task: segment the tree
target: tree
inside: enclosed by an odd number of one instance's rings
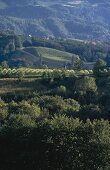
[[[15,35],[15,47],[17,48],[21,48],[22,46],[22,37],[19,35]]]
[[[98,60],[94,66],[94,67],[93,71],[95,76],[98,77],[103,73],[106,71],[104,70],[107,70],[106,62],[102,59],[98,59]]]
[[[85,93],[87,91],[92,91],[96,92],[97,90],[97,86],[95,80],[95,78],[93,77],[88,76],[84,76],[84,77],[78,80],[76,80],[75,85],[75,90],[76,92],[80,92]]]
[[[89,118],[91,120],[96,119],[100,119],[102,116],[101,109],[98,105],[92,104],[88,104],[90,105],[86,105],[82,106],[80,111],[78,115],[79,118],[80,116],[80,119],[87,120]]]
[[[24,73],[22,70],[18,70],[17,73],[18,80],[21,81],[23,78],[25,74]]]
[[[33,104],[29,104],[27,101],[23,101],[19,103],[17,112],[21,114],[26,114],[35,119],[36,118],[40,116],[41,111],[38,105]]]
[[[74,69],[77,70],[81,70],[82,64],[82,62],[80,58],[78,57],[74,57]],[[72,65],[73,63],[73,56],[72,58]]]
[[[19,102],[18,104],[12,101],[9,105],[9,109],[10,113],[17,114],[22,114],[20,115],[24,114],[25,116],[25,114],[30,116],[31,118],[35,119],[40,116],[41,111],[39,106],[34,104],[31,104],[26,101],[22,100],[24,101]]]
[[[80,103],[84,105],[84,104],[88,104],[93,103],[97,100],[97,92],[98,94],[97,89],[97,87],[96,82],[94,77],[88,76],[83,76],[80,78],[76,79],[74,87],[74,91],[73,94],[75,99]]]
[[[8,69],[9,67],[7,61],[3,61],[1,64],[2,69]]]
[[[61,85],[62,86],[57,87],[56,94],[58,95],[65,96],[67,92],[67,90],[65,86]]]
[[[32,119],[29,115],[25,114],[16,114],[18,115],[14,114],[10,114],[12,115],[10,116],[8,122],[8,126],[16,129],[17,128],[33,127],[35,127],[36,124],[34,119]]]

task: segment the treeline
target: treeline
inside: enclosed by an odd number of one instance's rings
[[[2,63],[0,69],[0,78],[19,78],[17,77],[26,78],[34,78],[49,79],[60,78],[69,77],[88,75],[93,74],[93,71],[91,70],[69,70],[61,69],[63,70],[59,69],[38,69],[24,68],[20,67],[22,68],[12,68],[14,69],[9,68],[9,67],[5,61],[3,62]],[[108,74],[109,74],[109,72],[105,73]]]

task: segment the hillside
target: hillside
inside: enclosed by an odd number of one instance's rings
[[[0,30],[10,30],[20,34],[23,34],[27,36],[30,34],[40,37],[50,37],[78,39],[88,39],[109,40],[110,38],[110,22],[109,18],[110,14],[110,4],[109,0],[104,1],[104,0],[98,1],[100,0],[80,0],[82,1],[76,0],[72,1],[72,0],[68,1],[62,0],[51,1],[49,0],[43,1],[45,0],[25,0],[27,1],[21,0],[14,0],[14,2],[11,0],[0,0]]]
[[[64,68],[65,64],[71,64],[72,60],[72,56],[75,58],[73,59],[80,58],[76,55],[71,53],[64,52],[59,50],[51,49],[53,48],[39,47],[30,47],[26,48],[23,48],[16,50],[15,51],[4,58],[8,63],[10,67],[16,67],[21,66],[26,67],[39,68],[43,66],[43,65],[47,65],[50,68]]]
[[[95,42],[90,41],[68,40],[40,38],[36,37],[25,38],[21,36],[14,34],[4,33],[0,32],[0,63],[3,61],[7,61],[10,67],[21,67],[21,66],[25,67],[40,68],[44,68],[48,66],[50,68],[62,68],[73,69],[74,66],[75,68],[76,63],[85,69],[92,69],[94,64],[98,59],[98,58],[102,58],[107,64],[110,68],[110,43],[97,41]]]

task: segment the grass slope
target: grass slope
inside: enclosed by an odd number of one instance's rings
[[[72,56],[76,57],[78,56],[70,53],[69,53],[58,50],[53,49],[49,48],[41,47],[27,47],[29,48],[25,48],[17,50],[12,54],[9,56],[7,56],[5,60],[7,60],[10,67],[16,67],[20,66],[27,67],[36,68],[40,68],[41,66],[41,59],[42,57],[42,63],[44,66],[44,64],[48,66],[50,68],[60,68],[64,67],[64,64],[67,63],[71,63],[72,59]],[[39,57],[41,56],[41,58]]]
[[[56,68],[63,67],[64,65],[64,63],[71,63],[72,59],[72,56],[77,57],[78,57],[77,55],[69,53],[54,49],[50,48],[42,47],[27,47],[29,48],[25,48],[24,50],[29,53],[30,53],[35,56],[40,56],[38,55],[42,56],[43,65],[44,64],[45,64],[50,68]]]
[[[39,47],[37,49],[39,53],[43,56],[43,58],[49,59],[61,62],[70,62],[72,58],[72,54],[70,53],[65,52],[54,49]]]

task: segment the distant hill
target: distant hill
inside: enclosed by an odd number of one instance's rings
[[[50,37],[63,38],[91,40],[95,39],[100,40],[104,40],[109,41],[110,39],[110,22],[109,18],[110,14],[110,1],[108,0],[104,1],[104,0],[57,0],[49,0],[0,0],[0,30],[10,30],[15,32],[19,34],[25,34],[23,35],[27,36],[30,34],[40,37]]]

